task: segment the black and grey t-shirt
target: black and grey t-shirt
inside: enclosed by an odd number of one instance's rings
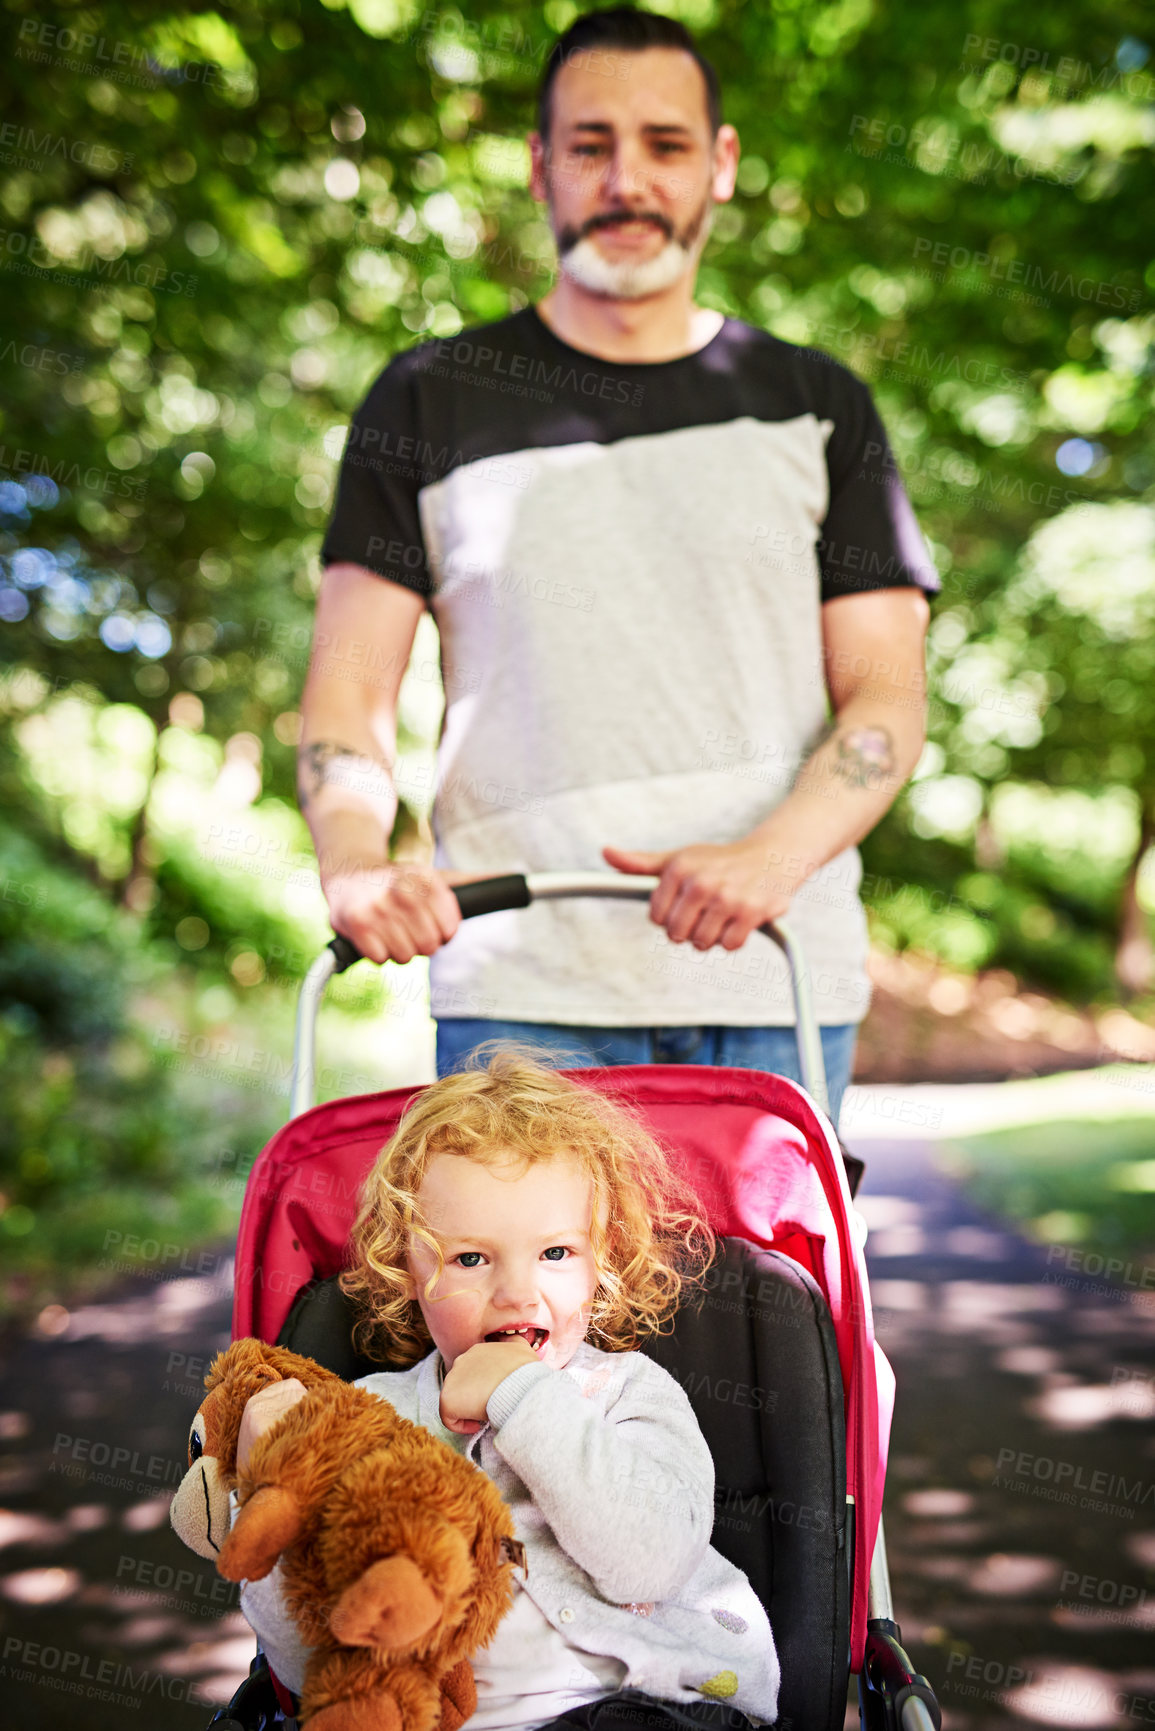
[[[881,588],[939,585],[867,387],[836,362],[730,318],[700,351],[666,363],[610,363],[568,346],[529,308],[499,322],[409,350],[384,369],[353,421],[322,562],[352,562],[425,595],[439,627],[446,706],[434,816],[440,866],[471,871],[604,869],[603,845],[656,850],[744,836],[783,799],[827,718],[820,607],[845,595]],[[546,903],[469,922],[431,962],[433,1014],[600,1025],[786,1025],[794,1018],[780,954],[756,933],[736,954],[671,945],[638,903]],[[857,1022],[870,1002],[858,852],[848,848],[802,888],[790,918],[805,946],[820,1023]]]

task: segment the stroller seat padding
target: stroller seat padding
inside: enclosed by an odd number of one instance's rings
[[[849,1604],[843,1391],[834,1330],[823,1295],[814,1280],[789,1258],[738,1238],[723,1238],[702,1290],[678,1311],[672,1333],[648,1340],[641,1349],[679,1381],[690,1401],[716,1466],[714,1548],[744,1570],[766,1608],[778,1649],[782,1675],[778,1724],[785,1731],[842,1731],[849,1673]],[[347,1380],[399,1366],[363,1357],[352,1344],[355,1311],[334,1278],[313,1283],[298,1294],[277,1343],[315,1359]]]
[[[715,1463],[714,1547],[745,1572],[765,1606],[778,1649],[782,1675],[778,1725],[799,1731],[842,1731],[849,1676],[849,1588],[843,1388],[833,1324],[818,1284],[791,1259],[741,1239],[724,1238],[708,1276],[706,1292],[678,1311],[674,1333],[647,1342],[643,1349],[681,1384],[688,1396]]]

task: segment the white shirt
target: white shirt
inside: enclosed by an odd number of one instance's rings
[[[547,1620],[515,1577],[515,1600],[488,1648],[478,1650],[471,1659],[479,1705],[464,1731],[531,1731],[548,1724],[572,1708],[621,1689],[628,1669],[621,1660],[587,1652],[569,1643]],[[525,1683],[532,1676],[534,1689],[527,1693]]]

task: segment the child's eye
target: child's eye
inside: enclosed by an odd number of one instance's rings
[[[476,1252],[462,1252],[453,1260],[468,1268],[473,1268],[479,1265],[478,1261],[471,1262],[464,1260],[467,1258],[476,1258],[480,1259],[482,1253]]]
[[[559,1261],[571,1254],[568,1247],[560,1246],[553,1246],[546,1250],[543,1254],[548,1258],[555,1261]],[[555,1256],[555,1252],[560,1253]]]

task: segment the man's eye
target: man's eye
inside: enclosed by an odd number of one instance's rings
[[[583,156],[590,156],[598,154],[602,151],[604,147],[595,143],[574,145],[572,148],[572,154]]]
[[[684,152],[686,148],[683,144],[673,141],[659,141],[655,146],[656,150],[664,154]]]
[[[554,1246],[546,1250],[543,1254],[548,1258],[555,1261],[559,1261],[569,1256],[570,1253],[568,1247],[560,1246]]]

